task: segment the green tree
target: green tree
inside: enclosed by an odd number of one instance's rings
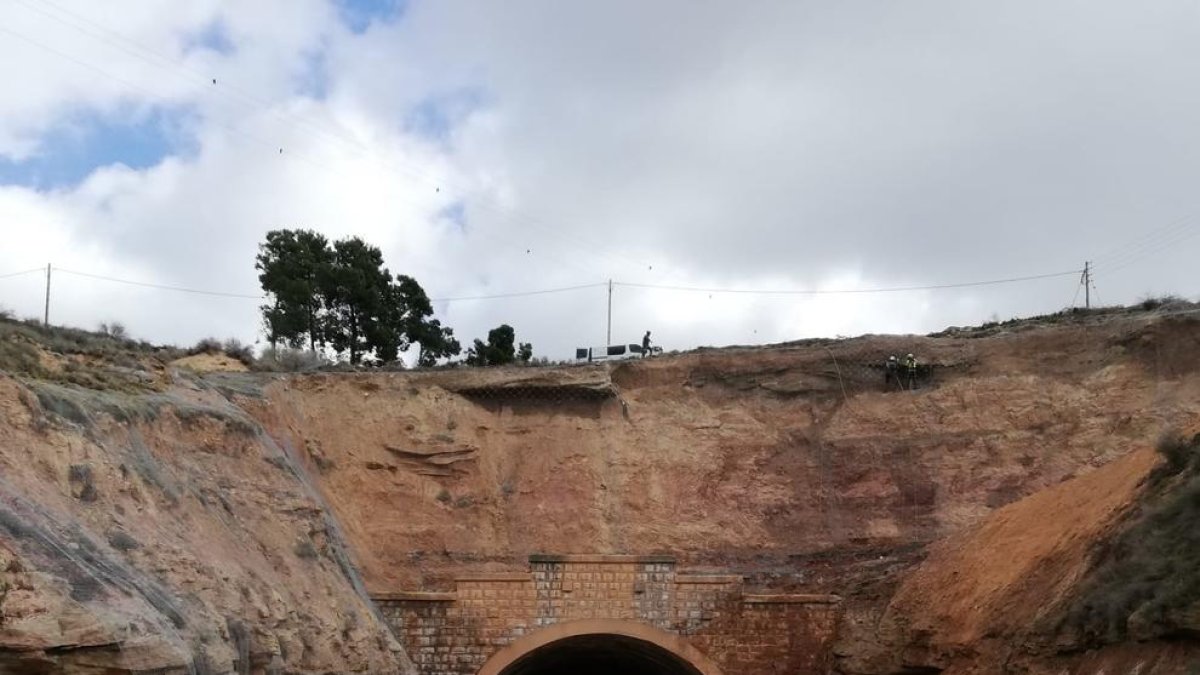
[[[404,275],[398,275],[388,289],[382,319],[376,328],[373,338],[377,358],[384,361],[392,361],[415,344],[419,345],[418,365],[431,366],[440,358],[456,355],[461,352],[461,346],[453,337],[453,331],[441,325],[440,321],[432,319],[433,311],[432,305],[425,291],[414,278]]]
[[[435,365],[439,359],[456,356],[462,352],[460,342],[454,337],[452,328],[442,326],[439,320],[433,318],[417,327],[417,331],[409,337],[419,345],[417,365],[427,367]]]
[[[474,345],[468,352],[466,360],[469,365],[485,366],[509,364],[514,362],[517,358],[515,335],[514,329],[507,324],[503,324],[489,331],[487,344],[479,339],[474,339]],[[521,343],[521,350],[522,360],[527,361],[532,355],[532,346],[527,343]]]
[[[269,341],[273,346],[281,341],[293,347],[300,347],[306,337],[312,350],[321,342],[324,310],[322,290],[332,266],[333,254],[328,241],[323,235],[310,230],[275,230],[267,233],[265,242],[260,245],[256,263],[262,288],[270,297],[270,303],[261,307]]]
[[[356,237],[336,241],[333,246],[333,264],[322,289],[328,311],[324,328],[326,337],[335,350],[348,353],[351,364],[359,364],[364,355],[378,348],[384,340],[391,276],[383,264],[382,251]]]
[[[425,291],[414,278],[404,275],[393,277],[384,265],[381,250],[354,236],[331,244],[324,236],[309,230],[276,230],[268,233],[255,261],[261,284],[272,300],[262,308],[264,324],[273,347],[280,341],[297,348],[307,339],[310,348],[329,345],[340,354],[348,352],[351,363],[359,364],[368,354],[381,361],[393,361],[415,344],[419,344],[418,362],[424,366],[462,352],[451,330],[433,318],[433,307]]]
[[[527,363],[531,360],[533,353],[533,349],[531,343],[520,343],[516,356],[517,360],[523,363]]]

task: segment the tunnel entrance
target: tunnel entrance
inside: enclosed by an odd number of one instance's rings
[[[477,675],[611,675],[617,673],[624,675],[721,675],[719,668],[681,636],[643,623],[618,620],[579,620],[550,625],[523,637],[494,654],[479,671]]]
[[[631,675],[701,675],[700,671],[666,649],[645,641],[623,635],[593,634],[566,638],[549,644],[530,652],[500,671],[500,675]]]

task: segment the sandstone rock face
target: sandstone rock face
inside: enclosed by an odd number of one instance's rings
[[[0,673],[262,673],[273,663],[295,673],[354,672],[405,673],[407,661],[359,588],[323,504],[281,450],[244,415],[215,392],[185,382],[167,394],[122,395],[0,379]]]
[[[972,524],[999,507],[1105,464],[1151,441],[1166,424],[1192,419],[1198,410],[1193,371],[1166,378],[1124,343],[1149,333],[1141,323],[1040,329],[987,339],[872,338],[773,349],[717,350],[616,365],[561,369],[562,379],[517,386],[526,371],[416,373],[362,376],[327,375],[278,381],[250,411],[276,436],[305,451],[309,468],[353,541],[370,588],[381,591],[435,587],[455,572],[515,568],[532,552],[674,553],[687,565],[742,571],[767,584],[854,595],[901,561],[917,559],[925,545]],[[884,391],[881,364],[887,354],[912,351],[934,366],[933,382],[918,391]],[[613,396],[593,396],[607,382]]]
[[[1097,673],[1134,664],[1144,672],[1176,672],[1187,649],[1107,649],[1084,658],[1057,655],[1052,636],[1028,629],[1084,575],[1090,547],[1113,528],[1156,458],[1147,448],[1165,427],[1192,428],[1200,418],[1200,388],[1195,359],[1177,345],[1196,343],[1200,327],[1188,320],[1032,329],[985,339],[871,338],[770,349],[720,350],[618,365],[569,368],[528,381],[523,371],[313,377],[277,382],[252,413],[278,436],[308,450],[308,463],[358,550],[369,585],[378,592],[444,589],[456,573],[522,568],[526,555],[538,552],[673,553],[689,567],[740,573],[765,588],[841,594],[846,599],[837,656],[841,673],[999,672],[1002,664],[1023,662],[1029,672]],[[912,351],[934,366],[932,380],[916,391],[886,391],[879,366],[887,354]],[[973,533],[983,522],[987,550],[972,548],[974,561],[940,552],[911,577],[932,543]],[[1034,535],[988,520],[989,515],[1012,503],[1046,522],[1021,521]],[[1054,497],[1056,486],[1076,481],[1069,494],[1091,496],[1069,513]]]
[[[1065,654],[1038,622],[1043,606],[1071,596],[1095,544],[1116,527],[1157,459],[1148,448],[1164,428],[1200,429],[1200,323],[1129,316],[1108,322],[1039,326],[983,337],[870,337],[759,348],[710,350],[604,366],[289,376],[160,373],[161,391],[128,394],[63,387],[32,378],[0,380],[0,673],[401,673],[412,667],[368,600],[366,592],[443,591],[457,574],[522,570],[533,553],[673,554],[689,570],[745,574],[749,589],[837,594],[845,598],[836,654],[840,672],[1052,673],[1177,672],[1192,652],[1185,644],[1114,645],[1090,654]],[[933,369],[916,391],[888,390],[880,366],[888,354],[909,352]]]

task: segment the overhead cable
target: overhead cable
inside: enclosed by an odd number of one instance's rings
[[[1151,244],[1132,249],[1126,254],[1115,258],[1098,266],[1104,274],[1110,274],[1125,268],[1146,258],[1175,246],[1190,238],[1194,237],[1200,230],[1190,229],[1184,229],[1164,238],[1160,238]]]
[[[265,295],[255,295],[198,289],[145,282],[100,275],[56,267],[54,271],[78,276],[135,286],[154,289],[231,298],[260,300],[265,299]],[[551,294],[607,286],[604,282],[590,284],[526,291],[485,295],[430,298],[430,302],[447,302],[512,298]],[[36,272],[45,268],[37,268],[22,273]]]
[[[629,288],[726,294],[769,295],[818,295],[886,293],[963,288],[1023,282],[1081,274],[1079,269],[1055,273],[960,283],[916,286],[864,288],[860,289],[753,289],[677,286],[613,281],[611,285]],[[55,267],[55,271],[66,274],[145,288],[211,296],[243,299],[262,300],[268,296],[192,288],[139,281]],[[453,302],[487,300],[524,297],[554,294],[608,286],[607,282],[593,283],[525,291],[467,296],[451,296],[430,298],[430,302]],[[41,271],[46,268],[39,267],[0,276],[0,279]]]
[[[42,266],[38,267],[16,272],[8,273],[4,274],[0,274],[0,279],[15,277],[29,274],[37,272],[45,271],[47,267]]]
[[[56,272],[129,285],[154,289],[212,296],[246,299],[263,300],[265,296],[206,290],[158,284],[118,278],[55,267]]]
[[[479,300],[508,298],[532,296],[549,294],[579,290],[607,286],[607,282],[596,283],[523,292],[505,293],[489,295],[468,296],[437,298],[430,298],[431,302],[445,302]]]
[[[1192,214],[1174,220],[1159,228],[1154,229],[1134,237],[1100,255],[1092,258],[1093,267],[1102,266],[1109,266],[1146,248],[1152,247],[1185,232],[1197,224],[1197,214]]]
[[[1080,274],[1081,270],[1069,270],[1064,272],[971,282],[918,286],[855,289],[746,289],[678,286],[620,282],[614,282],[615,286],[650,289],[690,292],[771,295],[809,295],[886,293],[961,288],[1013,283],[1076,275]]]

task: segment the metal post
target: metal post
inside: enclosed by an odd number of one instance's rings
[[[50,300],[51,274],[51,263],[48,263],[46,269],[46,284],[45,297],[44,320],[44,326],[48,327],[48,323]]]
[[[1083,280],[1085,287],[1085,308],[1090,309],[1090,288],[1091,284],[1090,277],[1090,261],[1085,261],[1085,267],[1083,273]]]
[[[607,354],[607,347],[612,344],[611,337],[612,302],[613,283],[611,279],[608,282],[608,302],[607,319],[606,350]]]

